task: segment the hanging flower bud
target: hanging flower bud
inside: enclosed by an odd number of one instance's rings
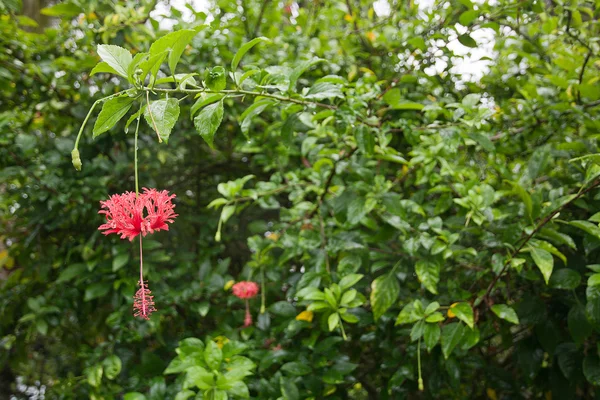
[[[81,158],[80,160],[80,155],[78,149],[73,149],[71,153],[72,157],[72,163],[75,168],[77,171],[81,171],[82,165]]]

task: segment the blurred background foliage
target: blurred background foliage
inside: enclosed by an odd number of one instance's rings
[[[0,353],[0,398],[185,399],[189,398],[328,399],[551,399],[597,398],[600,373],[597,338],[600,327],[600,243],[598,183],[599,80],[598,1],[436,1],[430,3],[384,1],[216,1],[173,8],[158,2],[69,1],[57,4],[12,0],[0,3]],[[97,44],[113,44],[138,54],[169,31],[203,26],[184,51],[177,73],[197,73],[200,81],[208,68],[229,66],[240,46],[261,35],[269,39],[246,53],[237,73],[258,70],[246,83],[255,91],[276,92],[304,103],[281,102],[246,117],[255,97],[232,95],[224,99],[225,113],[212,150],[198,134],[190,117],[198,114],[192,94],[180,101],[181,114],[168,143],[158,144],[152,128],[142,122],[140,134],[140,185],[175,192],[178,218],[169,230],[144,239],[146,273],[159,311],[147,322],[132,318],[137,262],[137,245],[99,234],[99,201],[133,188],[133,135],[123,133],[124,121],[93,141],[90,123],[79,146],[84,170],[75,171],[69,156],[80,126],[93,102],[130,86],[126,81],[108,73],[89,74],[98,61]],[[244,303],[230,294],[231,280],[257,280],[262,294],[250,302],[255,324],[243,330]],[[227,90],[239,90],[227,74]],[[214,241],[221,218],[221,241]],[[171,75],[164,64],[159,76]]]

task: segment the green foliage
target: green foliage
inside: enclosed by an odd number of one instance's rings
[[[600,380],[597,336],[600,332],[600,178],[597,68],[600,62],[598,11],[587,3],[509,2],[390,2],[389,16],[364,1],[278,3],[217,1],[208,13],[190,10],[189,19],[172,7],[173,28],[165,31],[153,12],[157,2],[119,3],[71,0],[41,10],[55,20],[48,25],[20,14],[20,2],[0,3],[0,78],[0,228],[0,387],[20,398],[18,382],[45,385],[48,398],[139,399],[222,399],[595,398]],[[127,241],[99,234],[98,200],[135,188],[133,168],[137,158],[140,185],[175,192],[178,217],[168,231],[144,237],[144,263],[158,310],[147,323],[131,316],[138,248]],[[253,280],[261,286],[258,297],[247,301],[254,323],[244,328],[245,305],[229,291],[235,280]],[[482,59],[481,78],[460,73],[484,41],[493,38],[493,51]],[[140,136],[128,134],[133,122]]]

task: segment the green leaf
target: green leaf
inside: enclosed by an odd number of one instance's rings
[[[378,320],[396,301],[400,291],[400,287],[396,277],[393,273],[390,273],[377,277],[371,284],[371,288],[370,301],[375,321]]]
[[[191,397],[196,395],[196,393],[190,390],[185,390],[178,392],[175,398],[175,400],[186,400],[190,398]]]
[[[50,7],[43,8],[40,10],[40,14],[52,17],[64,17],[71,18],[76,16],[82,13],[83,9],[77,5],[69,2],[63,2]]]
[[[211,69],[211,70],[207,69],[205,72],[204,81],[206,85],[210,90],[215,91],[220,91],[226,88],[226,81],[225,68],[218,66]]]
[[[600,239],[600,228],[595,224],[591,223],[587,221],[570,221],[569,224],[573,226],[582,230],[598,239]]]
[[[250,397],[249,390],[247,386],[244,382],[240,381],[236,381],[231,384],[231,388],[227,390],[228,393],[234,396],[240,397],[243,398],[248,398]]]
[[[224,98],[225,94],[214,94],[204,97],[199,97],[190,110],[190,115],[192,119],[193,119],[194,114],[195,115],[197,111],[210,104],[212,104]]]
[[[359,149],[363,154],[370,155],[374,154],[375,144],[375,135],[367,129],[363,127],[360,127],[354,130],[355,139],[357,143]]]
[[[222,360],[222,351],[213,340],[207,342],[206,347],[204,351],[204,357],[205,361],[209,368],[216,370],[219,368]]]
[[[186,375],[185,382],[192,383],[187,387],[194,385],[199,388],[205,390],[212,388],[215,384],[214,377],[213,373],[209,372],[204,368],[200,366],[195,365],[186,369]]]
[[[152,79],[156,78],[158,71],[164,60],[168,56],[168,51],[162,51],[164,52],[149,55],[149,56],[139,63],[139,69],[142,71],[139,77],[142,82],[144,81],[147,75],[151,72]]]
[[[312,371],[311,367],[301,362],[289,362],[283,365],[282,364],[281,370],[282,370],[293,375],[299,376],[306,375],[312,372]]]
[[[326,60],[318,58],[313,58],[313,59],[300,62],[293,70],[289,78],[289,85],[288,89],[291,91],[295,91],[297,81],[302,74],[308,69],[313,66]]]
[[[419,300],[415,300],[414,302],[408,304],[401,310],[395,323],[395,325],[410,323],[417,321],[425,317],[421,304]]]
[[[427,306],[424,312],[424,313],[426,316],[431,314],[439,309],[440,305],[437,301],[433,301]]]
[[[319,100],[335,98],[345,98],[341,90],[341,86],[326,82],[321,82],[313,85],[305,96],[305,98],[310,99]]]
[[[154,131],[158,131],[159,137],[167,143],[172,130],[176,123],[180,112],[179,103],[177,99],[170,98],[172,99],[164,99],[155,101],[151,103],[149,108],[148,106],[144,112],[145,120]]]
[[[568,268],[564,268],[553,272],[549,281],[549,286],[556,289],[572,290],[578,287],[581,282],[581,275],[576,271]]]
[[[550,277],[552,273],[554,263],[552,255],[548,251],[530,246],[529,247],[533,259],[536,264],[540,270],[545,280],[546,284],[548,284]]]
[[[338,313],[336,312],[334,313],[332,313],[328,318],[328,325],[329,331],[333,331],[336,328],[340,321],[340,317]]]
[[[345,276],[339,281],[339,285],[342,290],[343,291],[344,291],[350,288],[360,281],[363,277],[365,275],[359,274],[350,274]]]
[[[127,73],[129,65],[132,61],[132,57],[131,53],[127,50],[121,47],[113,45],[98,45],[97,51],[102,60],[115,70],[117,74],[125,78],[128,77]]]
[[[103,62],[100,62],[94,67],[90,73],[90,77],[98,73],[109,73],[113,74],[118,75],[118,72],[106,62],[102,61]]]
[[[469,26],[473,20],[475,20],[479,15],[479,11],[475,10],[470,10],[462,13],[459,17],[459,21],[461,25],[465,26]]]
[[[93,128],[93,136],[94,138],[110,129],[125,116],[130,109],[135,98],[127,96],[119,96],[108,100],[104,103]]]
[[[404,100],[401,92],[399,88],[394,88],[384,93],[383,99],[392,109],[401,110],[414,110],[419,111],[423,109],[425,105],[417,103]]]
[[[119,254],[113,259],[112,266],[112,270],[113,272],[117,271],[127,264],[129,260],[129,254]]]
[[[458,37],[458,41],[463,45],[470,48],[477,48],[478,46],[477,42],[468,34],[464,34],[459,36]]]
[[[464,322],[472,329],[474,325],[474,313],[472,308],[470,304],[465,302],[459,302],[461,303],[456,303],[451,306],[450,309],[456,316],[460,320]]]
[[[105,359],[102,364],[103,366],[105,376],[110,380],[114,379],[118,376],[121,371],[122,363],[119,357],[115,355],[111,355]]]
[[[511,183],[513,186],[513,192],[520,197],[523,202],[525,206],[526,211],[529,218],[532,218],[533,207],[533,203],[530,194],[521,186],[517,183]]]
[[[93,387],[99,387],[101,383],[103,373],[103,369],[101,364],[96,364],[86,369],[86,377],[88,384],[89,384]]]
[[[445,359],[448,359],[454,349],[458,345],[463,335],[464,331],[464,327],[460,322],[455,322],[444,326],[442,329],[441,340],[441,345],[443,354]]]
[[[591,335],[593,331],[593,327],[588,321],[586,313],[585,307],[581,305],[574,305],[569,312],[567,317],[568,327],[574,342],[578,344],[583,344],[586,339]]]
[[[282,395],[283,400],[300,400],[300,395],[297,387],[294,382],[290,379],[285,378],[280,376],[280,388]]]
[[[414,324],[411,330],[410,335],[411,341],[416,341],[423,336],[426,324],[425,321],[421,320]]]
[[[214,136],[223,119],[224,111],[223,101],[222,100],[209,105],[202,109],[198,115],[194,119],[194,126],[201,136],[209,146],[210,148],[214,149]]]
[[[125,394],[123,398],[123,400],[146,400],[146,396],[141,393],[137,392],[130,392],[126,394]]]
[[[240,117],[240,124],[242,132],[249,139],[248,131],[253,117],[258,115],[268,107],[274,104],[276,102],[272,99],[264,98],[259,100],[258,100],[245,110]]]
[[[441,330],[438,324],[426,323],[424,330],[424,340],[427,350],[430,352],[435,346],[439,341],[441,334]]]
[[[185,49],[188,44],[198,32],[197,30],[185,29],[187,30],[178,30],[167,34],[154,42],[151,46],[149,52],[151,57],[165,51],[169,51],[168,63],[171,73],[175,74],[176,67]],[[153,66],[151,70],[152,75],[155,76],[160,68],[160,64]]]
[[[261,42],[267,42],[270,40],[265,37],[258,37],[253,39],[249,42],[243,45],[237,52],[232,60],[231,67],[231,71],[235,71],[240,62],[243,57],[250,49],[256,45]]]
[[[79,264],[74,264],[68,267],[62,271],[58,278],[56,282],[61,283],[69,281],[74,278],[78,276],[83,272],[87,270],[86,264],[81,263],[77,263]]]
[[[48,330],[48,325],[46,321],[42,319],[38,319],[37,321],[36,319],[36,328],[38,332],[42,335],[46,335]]]
[[[498,317],[507,321],[514,324],[519,324],[519,319],[514,309],[507,305],[503,304],[496,304],[491,307],[491,309]]]
[[[446,320],[445,319],[444,315],[440,312],[435,312],[427,317],[426,317],[425,321],[429,323],[433,323],[438,322]]]
[[[596,386],[600,386],[600,361],[597,354],[590,352],[585,358],[583,364],[583,369],[584,375],[588,382]]]
[[[419,280],[425,287],[429,291],[434,294],[437,294],[437,284],[439,281],[440,268],[439,264],[431,261],[425,260],[419,260],[415,266],[415,271]]]
[[[111,283],[93,283],[86,287],[84,297],[84,301],[89,301],[101,297],[105,296],[110,290],[112,285]]]

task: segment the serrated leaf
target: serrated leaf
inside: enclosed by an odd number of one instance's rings
[[[117,74],[118,76],[118,72],[106,62],[102,61],[103,62],[100,62],[94,67],[90,73],[90,76],[92,76],[99,73],[106,73]]]
[[[93,136],[94,138],[103,133],[109,130],[116,125],[118,121],[124,117],[130,109],[135,99],[128,96],[119,96],[108,100],[104,103],[93,128]]]
[[[149,52],[151,56],[161,53],[165,51],[169,52],[168,59],[168,63],[171,73],[174,74],[177,65],[185,49],[188,44],[198,32],[197,30],[186,29],[184,30],[179,30],[169,33],[155,41],[151,46]],[[152,75],[155,76],[160,68],[160,64],[153,66],[151,70]]]
[[[388,274],[380,276],[371,283],[371,288],[370,301],[375,321],[378,320],[396,301],[400,291],[400,287],[397,279],[395,275],[389,272]]]
[[[209,146],[209,147],[214,149],[214,135],[216,132],[222,121],[224,113],[223,101],[222,100],[209,105],[202,109],[198,115],[194,119],[194,126],[201,136]]]
[[[491,307],[491,309],[498,317],[507,321],[514,324],[519,324],[519,319],[514,309],[507,305],[503,304],[496,304]]]
[[[258,37],[253,39],[249,42],[240,47],[240,48],[233,57],[231,65],[231,71],[235,71],[240,62],[243,57],[250,49],[256,45],[261,42],[267,42],[270,40],[265,37]]]
[[[158,133],[161,139],[167,143],[172,130],[176,123],[180,112],[179,103],[177,99],[170,98],[172,99],[163,99],[152,102],[149,107],[145,108],[144,115],[146,121],[151,128]]]
[[[131,53],[127,50],[121,47],[113,45],[99,45],[97,50],[98,54],[102,59],[105,62],[116,71],[116,73],[125,78],[128,78],[127,73],[129,65],[132,61],[132,57]]]

